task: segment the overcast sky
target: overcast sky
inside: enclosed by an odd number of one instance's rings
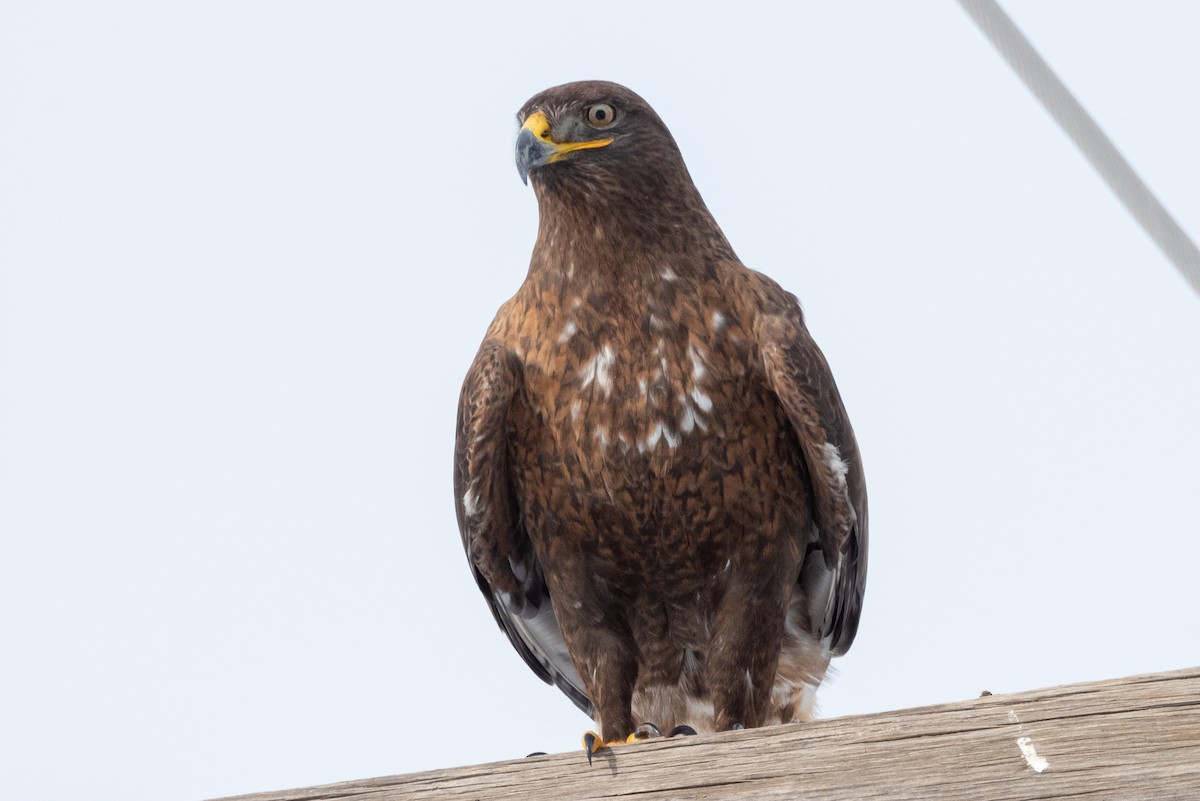
[[[456,527],[450,483],[458,387],[493,312],[523,280],[536,230],[536,200],[513,169],[514,113],[537,90],[570,80],[599,77],[625,83],[651,102],[674,133],[697,184],[739,255],[798,295],[839,382],[864,454],[871,504],[870,578],[858,641],[818,697],[828,717],[1200,664],[1195,618],[1200,605],[1200,302],[954,2],[492,4],[239,2],[5,3],[0,9],[0,785],[11,799],[192,799],[453,766],[575,748],[589,721],[527,669],[495,625],[470,577]],[[1192,237],[1200,235],[1200,3],[1006,0],[1005,7]]]

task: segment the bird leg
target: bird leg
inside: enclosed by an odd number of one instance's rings
[[[729,730],[736,726],[751,727],[760,725],[767,711],[776,674],[786,612],[786,602],[767,593],[748,591],[744,587],[731,587],[717,611],[712,629],[720,634],[714,638],[708,659],[707,675],[713,701],[714,727],[717,731]]]
[[[583,680],[594,708],[594,718],[599,724],[601,735],[590,731],[583,734],[583,742],[590,763],[595,752],[607,747],[638,740],[631,712],[632,696],[638,668],[632,645],[619,629],[598,625],[574,627],[569,613],[561,616],[560,621],[578,672]]]

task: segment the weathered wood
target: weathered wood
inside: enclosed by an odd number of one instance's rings
[[[973,799],[979,801],[1011,801],[1041,799],[1200,800],[1200,667],[1178,671],[1066,686],[922,708],[708,736],[651,741],[599,752],[592,768],[580,752],[238,797],[239,801],[305,801],[316,800],[393,801],[477,799],[673,799],[806,799]]]

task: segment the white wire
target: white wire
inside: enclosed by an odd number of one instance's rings
[[[1196,292],[1200,294],[1200,251],[1157,199],[1091,117],[1054,73],[995,0],[957,0],[1022,80],[1073,141],[1150,237],[1180,271]]]

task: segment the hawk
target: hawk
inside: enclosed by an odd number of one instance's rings
[[[612,82],[577,82],[549,89],[530,99],[518,113],[517,168],[535,191],[541,217],[527,277],[515,295],[500,307],[465,378],[458,412],[454,485],[459,527],[473,574],[497,622],[536,675],[556,685],[599,724],[587,750],[628,739],[641,723],[706,732],[810,719],[813,694],[833,657],[847,652],[858,628],[867,568],[867,496],[858,446],[828,364],[807,330],[797,298],[741,263],[701,198],[667,127],[642,97]]]

